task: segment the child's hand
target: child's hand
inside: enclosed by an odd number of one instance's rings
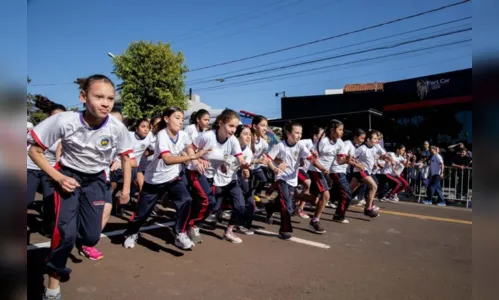
[[[77,187],[80,187],[80,185],[74,178],[63,175],[63,177],[57,181],[63,190],[64,191],[70,193],[74,191]]]
[[[119,161],[114,161],[111,163],[110,170],[110,171],[114,171],[121,168],[121,162]]]
[[[249,179],[250,175],[250,173],[248,169],[243,169],[242,171],[242,175],[244,179]]]

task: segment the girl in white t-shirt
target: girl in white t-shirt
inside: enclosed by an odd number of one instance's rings
[[[210,115],[208,111],[204,109],[201,109],[197,111],[192,113],[191,116],[190,121],[190,125],[187,126],[184,131],[188,134],[190,138],[194,141],[199,134],[201,134],[207,130],[209,126],[210,119]]]
[[[269,152],[269,146],[267,139],[268,122],[266,117],[257,114],[252,120],[253,135],[251,145],[251,149],[253,153],[253,159],[251,167],[250,165],[252,186],[255,192],[256,201],[260,201],[261,194],[266,184],[273,179],[268,177],[269,170],[266,164],[265,154]],[[268,195],[264,196],[268,198]]]
[[[303,144],[299,143],[302,135],[302,125],[296,122],[288,122],[283,129],[283,141],[273,146],[267,155],[269,168],[276,174],[276,183],[278,191],[278,195],[274,202],[266,204],[267,222],[273,224],[272,217],[275,212],[281,212],[281,226],[279,232],[280,239],[289,240],[291,237],[292,227],[291,220],[291,216],[294,210],[292,194],[298,183],[298,173],[300,165],[300,159],[305,158],[311,161],[312,165],[322,172],[328,174],[329,170],[324,167],[318,162],[307,148]],[[285,163],[286,168],[282,170],[274,165],[273,161],[278,159]]]
[[[253,234],[250,228],[254,209],[254,203],[249,183],[249,168],[242,169],[237,157],[230,155],[216,171],[214,178],[215,196],[217,204],[214,210],[221,214],[220,208],[223,208],[223,202],[230,204],[232,208],[232,212],[227,229],[223,236],[224,239],[233,243],[242,243],[241,239],[233,233],[234,226],[240,232],[247,235]],[[239,125],[234,135],[238,140],[241,148],[244,161],[249,165],[251,163],[253,155],[250,147],[251,143],[251,129],[245,125]]]
[[[240,165],[247,167],[248,163],[244,159],[240,144],[234,134],[240,121],[239,114],[232,110],[226,109],[218,116],[213,125],[214,130],[209,130],[199,136],[192,142],[192,146],[187,149],[189,155],[193,155],[196,151],[205,150],[210,150],[209,154],[201,156],[201,159],[194,160],[188,167],[188,180],[193,198],[193,207],[189,223],[189,236],[196,242],[201,242],[201,238],[198,227],[196,226],[198,222],[205,220],[207,216],[211,213],[216,204],[214,197],[212,188],[207,178],[212,178],[216,187],[215,176],[231,156],[235,157]],[[226,231],[227,238],[231,236],[232,231]],[[205,162],[209,163],[208,167]]]
[[[124,235],[126,239],[123,245],[126,248],[134,248],[139,235],[140,227],[145,223],[157,201],[166,193],[168,193],[168,199],[175,204],[177,218],[174,228],[175,240],[174,245],[182,249],[190,249],[195,246],[186,233],[191,207],[192,200],[184,180],[183,163],[192,161],[207,153],[205,149],[189,155],[181,155],[192,143],[188,135],[181,130],[184,118],[183,111],[175,107],[170,107],[164,112],[162,120],[156,128],[157,132],[156,136],[155,153],[153,160],[147,169],[144,178],[145,182],[140,195],[140,200],[136,212],[133,217],[129,222]]]

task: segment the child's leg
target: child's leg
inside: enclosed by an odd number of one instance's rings
[[[344,218],[347,210],[351,202],[352,197],[349,184],[344,173],[332,173],[331,176],[333,180],[335,187],[339,190],[340,200],[336,209],[335,216],[342,218]]]
[[[196,171],[188,171],[187,175],[189,184],[191,188],[191,194],[193,199],[192,206],[189,223],[189,226],[195,226],[196,223],[202,220],[209,214],[211,210],[215,205],[214,194],[205,176],[201,175]]]
[[[368,191],[368,192],[365,209],[371,210],[373,205],[374,196],[377,190],[377,186],[375,182],[371,176],[367,176],[363,178],[363,183],[365,183],[367,187]]]
[[[42,171],[38,170],[27,170],[27,205],[28,207],[34,203],[37,190],[40,183],[40,175]]]
[[[184,233],[186,230],[188,223],[191,210],[191,206],[192,200],[191,196],[188,191],[186,186],[183,181],[178,180],[171,183],[168,188],[168,197],[172,200],[175,205],[176,212],[177,218],[174,229],[175,234]]]
[[[390,193],[389,193],[387,197],[390,198],[392,198],[395,194],[399,192],[402,185],[401,181],[397,177],[387,174],[386,175],[386,176],[389,181],[392,188]]]
[[[125,238],[139,232],[141,226],[145,223],[151,212],[156,204],[157,200],[166,192],[166,184],[154,185],[144,183],[142,191],[140,195],[140,200],[137,207],[137,210],[128,223],[127,228],[124,234]]]
[[[245,199],[243,195],[242,191],[240,187],[235,180],[225,187],[229,198],[232,203],[232,212],[231,217],[229,221],[229,226],[230,230],[234,225],[239,225],[243,223],[244,217],[246,213],[246,208]]]
[[[276,205],[280,207],[281,217],[281,223],[280,232],[289,233],[293,232],[291,220],[291,216],[293,212],[293,200],[291,195],[292,191],[292,187],[285,182],[280,180],[277,181],[278,197],[276,203]]]

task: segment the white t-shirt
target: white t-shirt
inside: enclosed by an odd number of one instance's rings
[[[51,146],[44,152],[46,159],[53,168],[56,164],[56,152],[57,148],[60,143],[61,140],[59,139]],[[27,169],[34,170],[40,170],[40,168],[33,162],[29,156],[28,154],[27,156]],[[28,146],[28,151],[30,147],[31,146]]]
[[[296,187],[298,183],[298,174],[300,163],[300,159],[303,158],[312,159],[311,153],[303,144],[297,143],[293,146],[288,145],[286,141],[283,141],[275,145],[274,145],[267,155],[269,159],[273,160],[278,158],[285,162],[288,167],[275,178],[284,181],[292,187]]]
[[[334,161],[335,163],[337,155],[346,155],[342,151],[343,146],[343,142],[340,138],[334,143],[332,143],[329,137],[325,137],[319,141],[317,146],[318,154],[318,161],[322,166],[328,170],[332,170]],[[311,165],[309,171],[321,172],[320,170],[315,167],[316,166]]]
[[[211,165],[208,169],[207,167],[204,175],[208,178],[213,178],[215,174],[216,170],[220,168],[222,164],[226,163],[230,156],[238,157],[238,156],[242,155],[242,151],[239,142],[235,136],[232,136],[224,141],[221,142],[217,140],[216,134],[216,130],[210,130],[197,137],[192,143],[195,149],[204,149],[208,150],[211,149],[211,151],[203,156],[202,158],[209,161]],[[188,167],[189,170],[195,170],[191,163]]]
[[[297,143],[302,143],[311,153],[315,146],[312,140],[313,139],[302,139],[304,140],[301,140]],[[308,171],[311,165],[310,161],[309,160],[305,160],[303,166],[300,166],[300,169],[304,170],[306,172]]]
[[[400,175],[404,169],[404,166],[405,160],[403,156],[398,156],[394,153],[389,151],[388,155],[392,158],[395,163],[395,166],[390,163],[386,162],[385,163],[384,167],[381,171],[382,174],[396,175]]]
[[[140,165],[138,166],[140,171],[145,172],[145,171],[154,158],[154,153],[146,157],[143,156],[143,159],[139,160],[141,161],[137,163]],[[151,143],[152,147],[148,150],[154,151],[156,141],[156,137],[153,133],[153,135],[151,139]]]
[[[103,171],[110,165],[112,158],[112,149],[116,148],[119,155],[127,155],[133,152],[133,142],[125,125],[110,114],[99,127],[91,128],[86,125],[83,119],[83,112],[71,112],[63,112],[48,118],[36,126],[31,132],[29,139],[30,144],[37,144],[45,150],[55,144],[59,138],[62,144],[62,152],[60,160],[62,165],[81,172],[89,174],[96,174]]]
[[[155,139],[153,133],[151,132],[150,131],[146,137],[142,139],[138,137],[138,135],[134,132],[129,132],[130,136],[133,141],[133,149],[135,157],[137,161],[137,163],[140,163],[142,157],[146,149],[154,149],[154,143]]]
[[[191,139],[193,142],[197,137],[197,136],[205,132],[203,131],[198,131],[197,126],[196,124],[190,124],[192,125],[188,125],[184,130],[188,135]]]
[[[341,166],[338,162],[338,158],[347,157],[349,148],[346,147],[345,142],[344,142],[340,139],[338,139],[335,144],[336,146],[337,144],[336,150],[336,154],[333,161],[330,169],[330,173],[345,173],[346,171],[346,167],[348,167],[348,164],[341,164]]]
[[[255,151],[253,154],[255,159],[261,159],[268,151],[269,145],[265,139],[261,138],[256,142],[254,144]],[[250,165],[250,169],[257,169],[261,167],[262,165],[260,164]]]
[[[225,166],[226,173],[222,172],[223,167],[220,167],[217,171],[214,176],[214,180],[213,185],[218,187],[222,187],[228,185],[232,181],[237,179],[237,172],[240,167],[238,159],[234,156],[230,156],[227,160],[223,165]],[[244,159],[249,165],[253,157],[253,154],[250,147],[245,147],[242,153]]]
[[[173,139],[168,136],[166,129],[164,129],[159,131],[156,137],[155,149],[154,152],[153,159],[145,171],[144,178],[145,182],[152,184],[161,184],[170,181],[179,176],[179,175],[183,168],[183,164],[174,164],[168,165],[163,161],[162,154],[169,153],[173,156],[180,156],[181,152],[185,151],[186,147],[192,144],[192,142],[188,135],[183,131],[179,131],[176,139]]]
[[[352,142],[349,140],[343,142],[343,148],[342,153],[344,153],[349,156],[353,158],[355,158],[355,151],[356,149]],[[350,165],[348,164],[343,164],[335,167],[333,171],[332,169],[332,173],[344,173],[346,174],[350,169]]]
[[[357,160],[364,166],[366,171],[370,173],[372,173],[376,160],[376,156],[379,155],[384,155],[384,150],[380,147],[372,146],[374,147],[369,147],[365,144],[362,145],[356,149],[356,151],[355,155]],[[359,168],[355,167],[353,172],[360,172]]]
[[[434,154],[436,155],[432,155],[430,161],[430,176],[437,175],[441,175],[441,165],[444,163],[442,157],[438,154]]]

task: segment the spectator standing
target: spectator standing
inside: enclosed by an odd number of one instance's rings
[[[468,187],[470,178],[469,173],[469,168],[472,164],[472,158],[468,154],[468,150],[464,147],[459,149],[460,150],[454,158],[452,162],[452,166],[456,171],[456,198],[459,199],[466,198],[467,196]]]

